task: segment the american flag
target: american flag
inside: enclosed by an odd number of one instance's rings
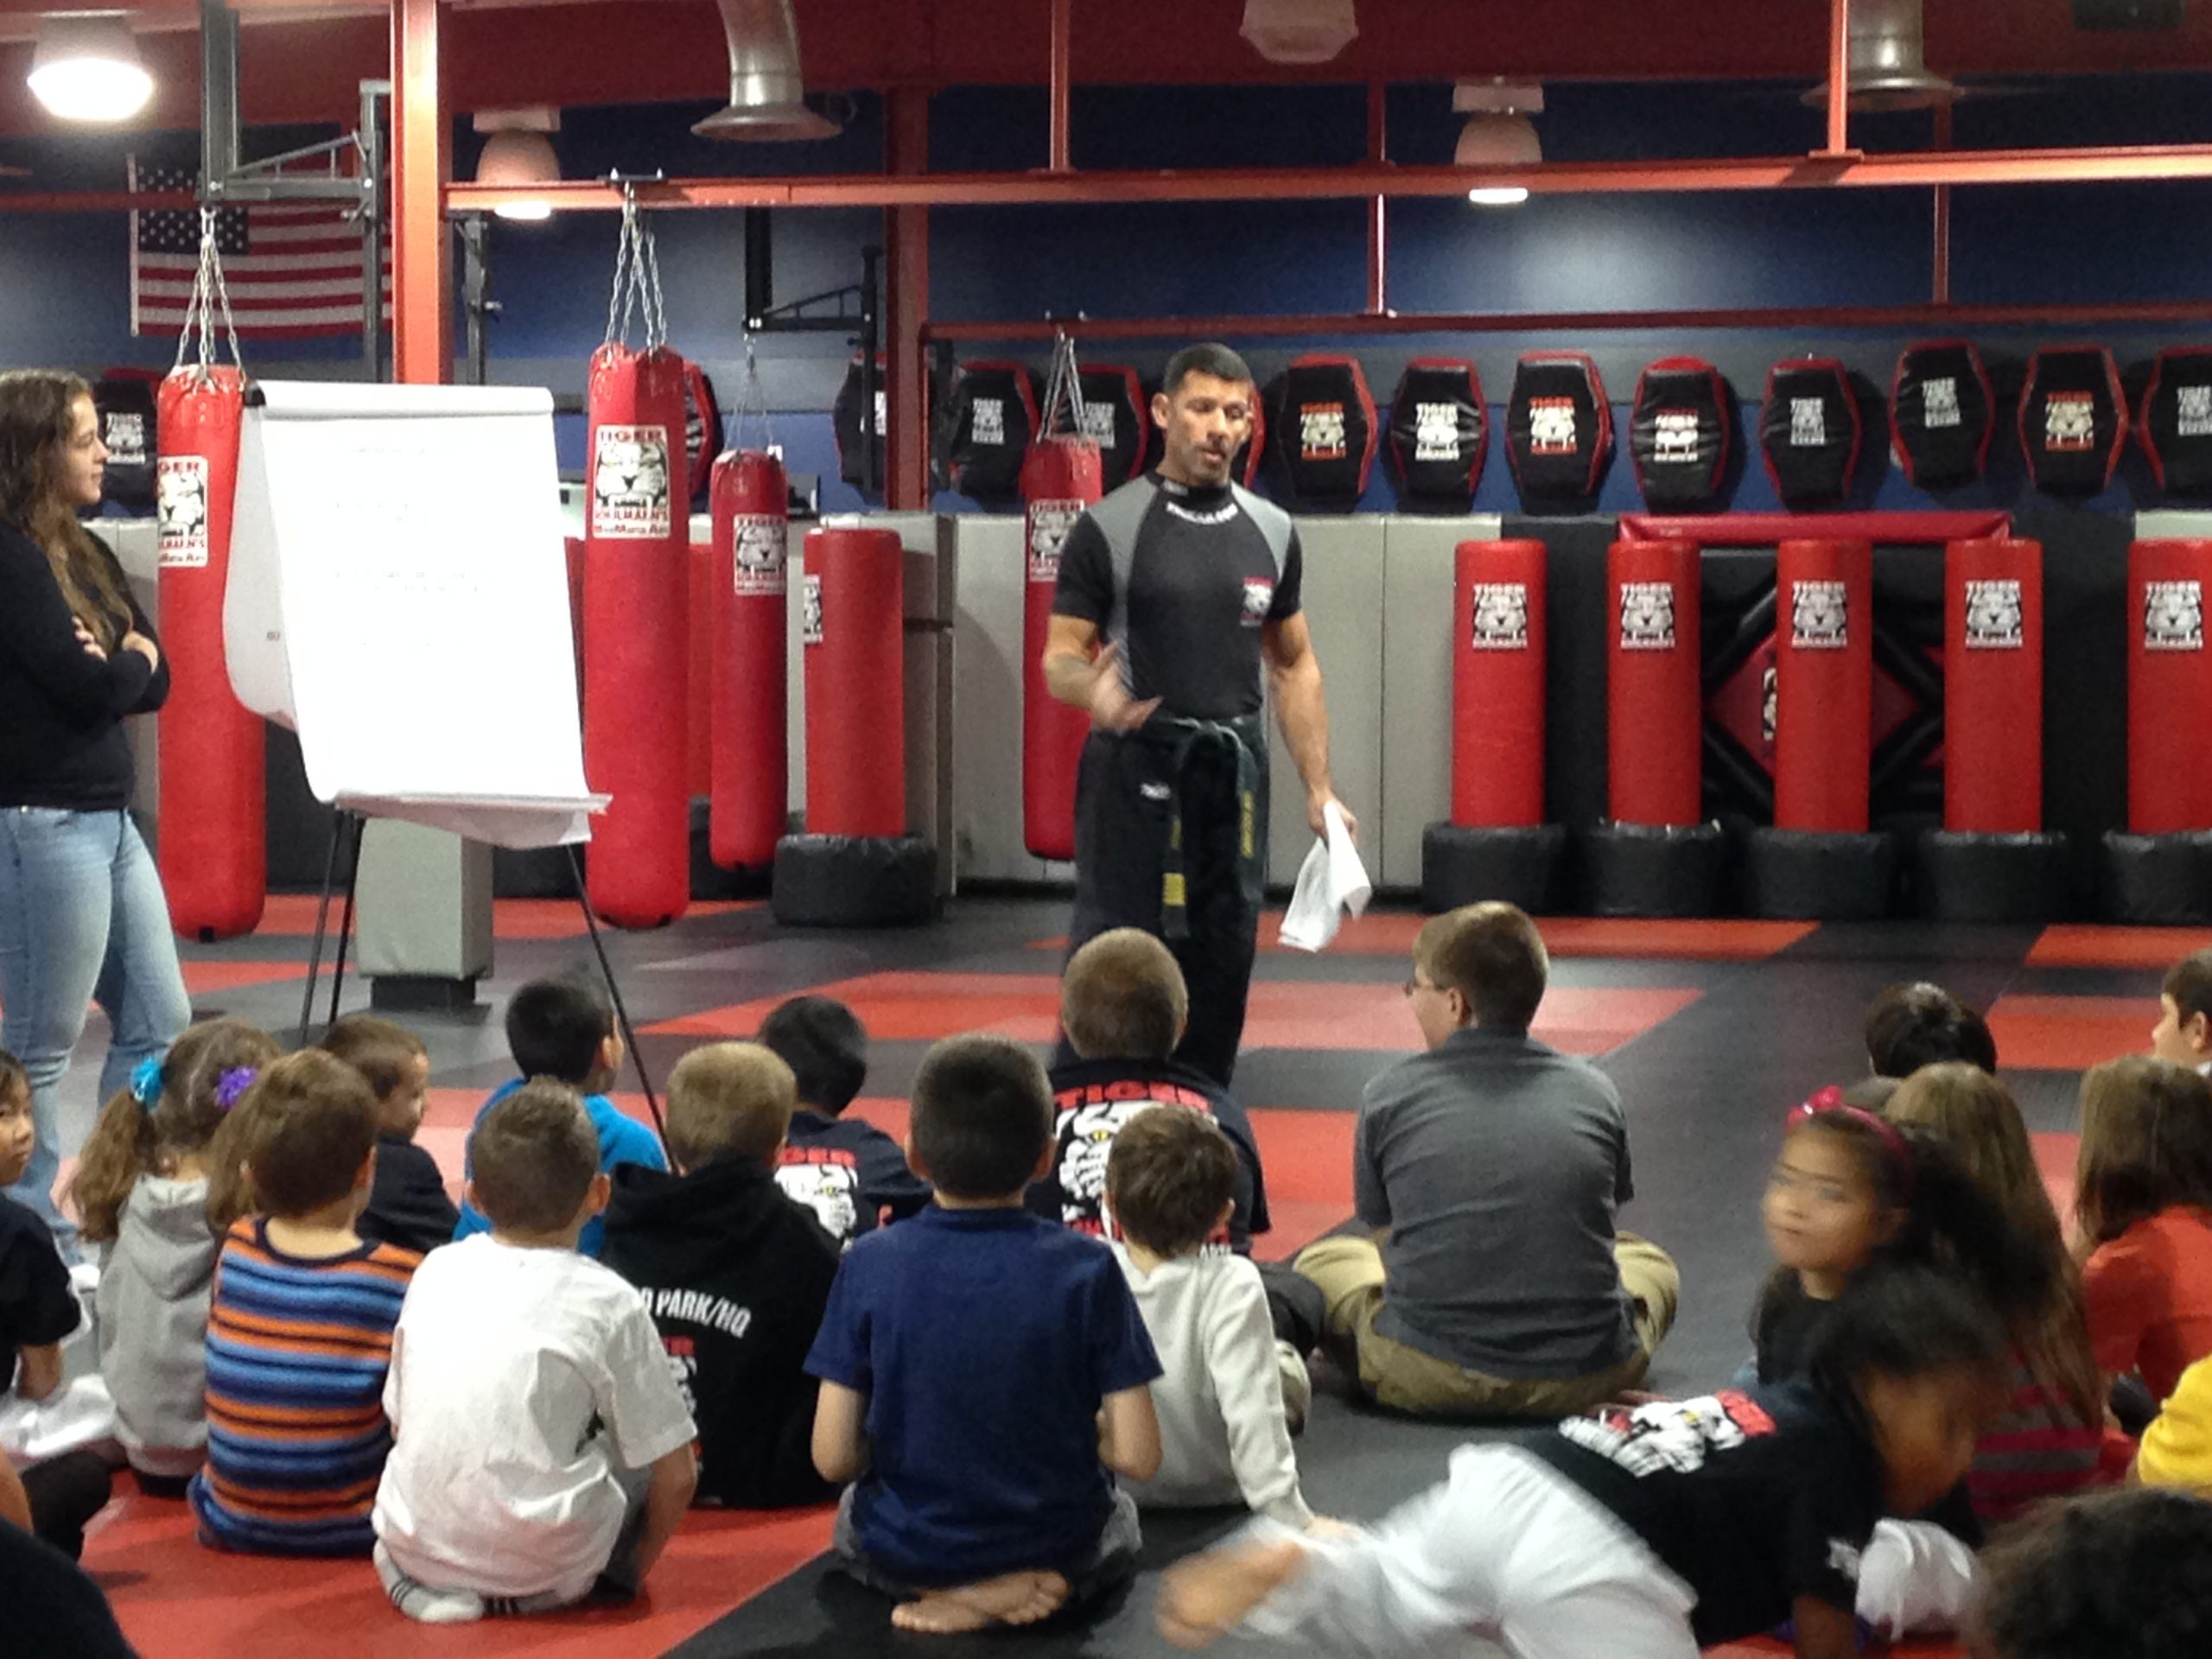
[[[240,338],[279,339],[359,334],[362,327],[362,236],[357,221],[346,219],[342,204],[308,200],[225,208],[217,214],[217,240],[232,313]],[[200,215],[196,207],[178,210],[133,211],[131,245],[131,332],[136,335],[176,335],[183,326],[199,264]],[[132,190],[195,192],[199,181],[194,169],[141,163],[133,156],[128,172]],[[390,259],[388,240],[384,262],[385,319],[390,317]]]

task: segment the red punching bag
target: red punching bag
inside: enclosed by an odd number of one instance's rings
[[[612,340],[593,354],[588,388],[588,501],[583,620],[585,761],[590,785],[613,798],[594,827],[588,868],[588,898],[596,912],[621,926],[655,927],[683,915],[690,896],[684,689],[687,682],[688,518],[671,486],[683,463],[686,367],[683,358],[663,346],[639,352]]]
[[[2034,834],[2043,830],[2043,693],[2044,615],[2041,543],[1994,538],[1951,542],[1946,550],[1944,829],[1955,834],[1998,835]]]
[[[1865,836],[1869,827],[1872,664],[1872,546],[1866,541],[1808,540],[1781,541],[1777,556],[1777,724],[1775,750],[1775,825],[1780,830]]]
[[[896,531],[858,527],[817,529],[806,537],[803,635],[805,711],[807,833],[813,836],[894,838],[906,835],[903,607],[904,548]]]
[[[1078,516],[1102,496],[1102,456],[1095,440],[1051,435],[1027,447],[1019,481],[1024,500],[1027,558],[1024,639],[1023,767],[1025,844],[1039,858],[1071,861],[1075,855],[1075,791],[1080,754],[1090,725],[1087,711],[1056,701],[1046,688],[1041,668],[1058,569],[1060,544]]]
[[[710,846],[713,861],[725,868],[772,864],[787,817],[787,588],[788,489],[783,464],[772,454],[750,449],[726,452],[714,464],[710,490],[715,559]]]
[[[162,381],[158,396],[159,626],[172,690],[157,718],[159,802],[158,863],[174,927],[181,935],[207,940],[248,933],[262,918],[266,889],[264,725],[232,693],[226,665],[223,617],[243,415],[243,376],[235,367],[179,368]]]
[[[2176,758],[2176,734],[2196,732],[2212,715],[2212,655],[2207,654],[2203,619],[2203,590],[2212,583],[2212,539],[2148,539],[2132,543],[2127,565],[2129,633],[2127,664],[2128,831],[2139,836],[2190,833],[2212,829],[2212,768]]]
[[[1609,657],[1608,728],[1609,814],[1618,823],[1682,827],[1702,819],[1702,743],[1700,549],[1693,543],[1619,541],[1609,548],[1607,565],[1613,636]]]
[[[1456,553],[1452,824],[1464,828],[1522,828],[1544,823],[1546,612],[1546,547],[1535,539],[1460,542]]]

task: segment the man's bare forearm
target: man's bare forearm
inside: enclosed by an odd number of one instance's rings
[[[1043,678],[1050,696],[1061,702],[1087,710],[1091,707],[1092,667],[1090,658],[1075,652],[1048,652],[1042,658]]]
[[[1322,677],[1317,658],[1309,650],[1294,665],[1273,670],[1272,678],[1277,721],[1308,797],[1331,791],[1328,726]]]

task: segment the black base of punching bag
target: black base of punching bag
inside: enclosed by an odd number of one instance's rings
[[[496,899],[573,899],[575,888],[568,847],[524,849],[493,849],[493,894]],[[580,849],[588,857],[588,847]]]
[[[1535,914],[1550,908],[1566,841],[1566,829],[1559,825],[1503,828],[1460,827],[1441,821],[1425,829],[1422,844],[1421,903],[1433,914],[1479,901],[1504,901]]]
[[[1888,914],[1896,882],[1897,858],[1896,839],[1891,835],[1801,831],[1760,826],[1749,833],[1745,871],[1746,912],[1768,919],[1874,920]]]
[[[1718,911],[1728,854],[1727,842],[1719,824],[1652,825],[1608,821],[1584,833],[1581,842],[1586,904],[1592,914],[1609,917],[1694,918],[1711,916]]]
[[[1934,920],[1963,923],[2044,923],[2065,913],[2069,906],[2070,874],[2067,837],[2059,832],[1976,833],[1930,830],[1916,842],[1916,891],[1920,914]]]
[[[2105,914],[2112,921],[2133,924],[2193,925],[2212,924],[2212,831],[2145,836],[2112,830],[2104,836]]]
[[[929,920],[938,913],[935,849],[919,837],[863,837],[795,833],[782,838],[777,845],[771,893],[771,910],[779,924],[795,926],[847,927],[906,925]]]

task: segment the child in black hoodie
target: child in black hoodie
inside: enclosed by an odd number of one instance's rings
[[[773,1176],[798,1097],[792,1071],[779,1057],[753,1043],[719,1043],[691,1051],[677,1064],[668,1084],[667,1146],[682,1175],[632,1164],[614,1170],[601,1260],[644,1294],[699,1433],[698,1499],[743,1509],[785,1507],[827,1501],[836,1493],[814,1471],[810,1446],[818,1385],[804,1370],[838,1267],[839,1253],[808,1211],[783,1195]]]

